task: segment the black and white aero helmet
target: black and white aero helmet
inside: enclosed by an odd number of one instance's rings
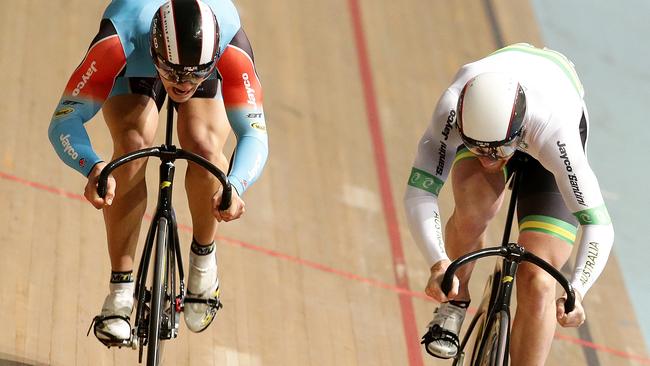
[[[156,12],[151,22],[150,33],[151,54],[154,62],[159,71],[170,71],[173,75],[182,74],[188,74],[205,77],[213,71],[218,55],[220,34],[216,16],[208,5],[200,0],[171,0],[164,3]]]

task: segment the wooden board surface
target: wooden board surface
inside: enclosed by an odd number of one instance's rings
[[[165,359],[167,365],[394,365],[447,364],[428,357],[417,344],[405,340],[421,335],[435,305],[421,294],[428,270],[406,227],[401,200],[417,143],[440,93],[460,65],[498,48],[493,18],[503,42],[525,41],[542,45],[528,2],[492,1],[492,19],[485,2],[424,0],[388,1],[242,0],[236,2],[253,47],[264,90],[271,153],[264,174],[245,196],[248,210],[244,219],[224,225],[220,231],[218,254],[225,307],[207,332],[193,335],[182,325],[180,338],[166,344]],[[109,267],[101,215],[81,198],[85,180],[58,160],[47,140],[48,121],[68,77],[81,59],[96,30],[106,1],[58,0],[10,2],[8,10],[0,14],[0,82],[0,250],[0,296],[5,307],[0,313],[0,364],[59,365],[115,365],[136,364],[137,351],[107,349],[86,332],[107,291]],[[613,258],[587,299],[588,328],[559,331],[548,364],[636,365],[650,363],[616,262]],[[110,157],[111,145],[101,114],[87,125],[95,148],[103,156]],[[175,203],[186,255],[191,233],[189,213],[183,191],[175,191]],[[471,290],[478,299],[483,286],[481,282],[492,266],[488,263],[477,269]],[[444,190],[443,216],[447,218],[452,204]],[[179,164],[176,187],[182,188],[184,165]],[[494,224],[493,240],[498,241],[502,216]],[[157,164],[149,164],[149,180],[156,181]],[[407,279],[411,289],[398,288],[400,278]],[[403,251],[403,261],[395,260],[396,247]]]

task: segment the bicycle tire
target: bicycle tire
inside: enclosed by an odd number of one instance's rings
[[[156,366],[159,364],[162,352],[161,335],[161,323],[165,298],[165,285],[167,273],[166,259],[168,240],[168,222],[165,217],[161,217],[158,222],[156,239],[155,258],[154,266],[151,302],[151,308],[149,316],[149,325],[147,355],[147,366]]]
[[[480,313],[476,323],[476,332],[473,339],[472,354],[471,352],[470,365],[477,365],[477,360],[479,357],[479,349],[481,340],[485,331],[485,326],[487,321],[486,316],[487,318],[487,309],[483,309]]]
[[[478,366],[507,366],[508,362],[508,353],[509,349],[508,345],[509,315],[505,310],[500,310],[495,316],[488,329],[483,334],[483,338],[477,340],[475,347],[480,347],[478,355],[473,365]]]
[[[501,280],[502,274],[500,263],[497,261],[494,272],[489,276],[485,285],[481,301],[464,338],[460,346],[459,354],[464,356],[466,348],[473,338],[473,345],[471,349],[470,365],[475,365],[478,356],[480,341],[483,337],[487,320],[487,314],[495,302]],[[456,357],[453,366],[462,366],[463,362]]]
[[[485,309],[479,308],[473,318],[468,327],[461,343],[460,348],[457,354],[453,359],[452,366],[461,366],[465,365],[465,349],[472,335],[474,339],[480,339],[485,321]],[[476,348],[475,346],[472,350],[472,356],[471,354],[470,365],[475,358]]]

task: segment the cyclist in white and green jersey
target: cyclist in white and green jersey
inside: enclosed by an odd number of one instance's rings
[[[501,49],[482,59],[463,66],[439,100],[432,119],[420,141],[404,199],[408,221],[413,236],[428,261],[431,274],[425,292],[440,303],[428,328],[443,336],[427,346],[427,352],[441,358],[454,357],[458,349],[458,334],[470,300],[468,284],[472,269],[471,264],[460,269],[448,297],[440,290],[440,282],[451,260],[483,246],[488,223],[497,213],[503,201],[507,178],[511,172],[515,154],[527,154],[528,162],[517,168],[523,178],[517,205],[519,232],[518,243],[559,269],[569,258],[574,242],[578,242],[578,253],[571,282],[576,292],[576,309],[567,315],[564,311],[564,297],[555,301],[555,280],[534,265],[522,263],[518,270],[517,309],[513,324],[510,351],[513,365],[543,365],[550,349],[555,327],[555,319],[563,326],[578,327],[586,318],[581,301],[604,268],[613,243],[614,231],[595,175],[588,162],[586,151],[588,120],[583,88],[571,62],[558,52],[525,44],[514,44]],[[444,242],[438,205],[438,194],[451,171],[455,208],[445,227]],[[582,234],[576,239],[578,224]]]

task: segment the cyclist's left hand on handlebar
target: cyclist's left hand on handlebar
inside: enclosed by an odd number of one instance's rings
[[[227,209],[220,212],[218,208],[222,198],[223,191],[223,187],[219,187],[218,191],[213,195],[212,202],[212,206],[213,214],[219,222],[224,221],[229,221],[237,219],[241,217],[245,211],[245,203],[240,197],[235,188],[232,189],[232,195],[230,207]]]
[[[582,296],[576,290],[575,295],[575,306],[574,310],[567,314],[565,312],[564,304],[566,300],[566,295],[560,298],[556,302],[556,314],[557,320],[560,325],[564,327],[578,327],[584,323],[586,317],[582,303]]]

